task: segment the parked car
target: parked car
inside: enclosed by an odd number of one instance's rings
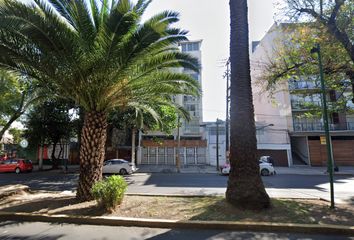
[[[123,159],[112,159],[104,162],[103,169],[103,174],[119,174],[124,175],[133,173],[136,169],[134,165],[131,163]]]
[[[263,176],[275,175],[276,173],[276,172],[272,164],[270,163],[264,162],[260,160],[259,161],[260,174]],[[221,169],[221,173],[224,175],[228,175],[230,171],[230,164],[225,164]]]
[[[268,163],[271,163],[274,167],[274,159],[270,156],[261,156],[259,160],[260,161]]]
[[[31,161],[32,160],[18,159],[7,159],[3,161],[0,161],[0,172],[14,172],[18,174],[22,172],[31,172],[33,169],[33,165]]]

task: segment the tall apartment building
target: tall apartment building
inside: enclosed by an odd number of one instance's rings
[[[175,101],[189,112],[191,119],[190,121],[181,120],[181,126],[179,130],[180,140],[180,157],[182,165],[207,164],[207,144],[206,140],[203,140],[202,124],[203,120],[202,109],[202,97],[195,97],[179,95],[175,97]],[[176,129],[173,134],[169,136],[164,133],[158,132],[151,132],[147,133],[142,136],[142,147],[140,155],[138,158],[138,164],[167,165],[175,165],[178,142],[178,130]],[[197,40],[195,41],[188,41],[180,43],[180,47],[181,51],[189,54],[198,59],[201,64],[201,40]],[[180,71],[190,75],[202,85],[202,77],[201,72],[196,72],[182,68],[178,71]]]
[[[259,151],[263,151],[265,155],[272,155],[279,165],[296,165],[325,166],[327,159],[326,145],[320,140],[324,133],[324,128],[322,116],[318,116],[306,114],[315,107],[321,107],[321,92],[319,82],[317,76],[304,76],[297,80],[291,78],[279,85],[272,97],[269,97],[269,92],[264,92],[264,87],[260,84],[262,80],[263,65],[273,57],[274,51],[276,45],[282,37],[286,37],[282,29],[287,26],[284,24],[273,25],[260,42],[253,47],[253,51],[251,59],[252,83],[256,121],[263,126],[262,133],[258,132],[258,145]],[[352,110],[346,111],[332,112],[330,115],[330,132],[332,144],[334,161],[336,165],[354,165],[354,115],[350,113],[354,109],[354,105],[351,100],[346,102],[347,108]],[[338,101],[339,94],[335,91],[330,89],[327,92],[327,98],[330,104]],[[341,94],[350,94],[351,88]],[[343,85],[348,81],[343,78]]]

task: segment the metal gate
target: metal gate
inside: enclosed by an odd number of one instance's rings
[[[175,158],[176,148],[172,147],[143,147],[141,153],[142,153],[141,158],[141,164],[162,165],[175,165]],[[190,165],[207,164],[207,147],[180,147],[180,158],[181,164]]]

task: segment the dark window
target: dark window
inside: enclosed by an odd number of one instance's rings
[[[122,161],[113,161],[112,163],[116,165],[121,164],[122,164]]]
[[[333,113],[332,114],[332,120],[333,124],[338,124],[339,122],[339,114],[335,112]]]
[[[330,101],[334,102],[335,101],[337,100],[336,95],[336,91],[334,90],[330,90],[329,93]]]
[[[9,164],[13,161],[10,159],[6,160],[2,163],[7,164]]]

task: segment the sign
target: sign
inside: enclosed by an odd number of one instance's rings
[[[321,145],[326,145],[326,137],[324,136],[320,136],[320,141]]]
[[[28,146],[28,141],[25,139],[24,139],[20,142],[20,146],[23,148],[27,148]]]

